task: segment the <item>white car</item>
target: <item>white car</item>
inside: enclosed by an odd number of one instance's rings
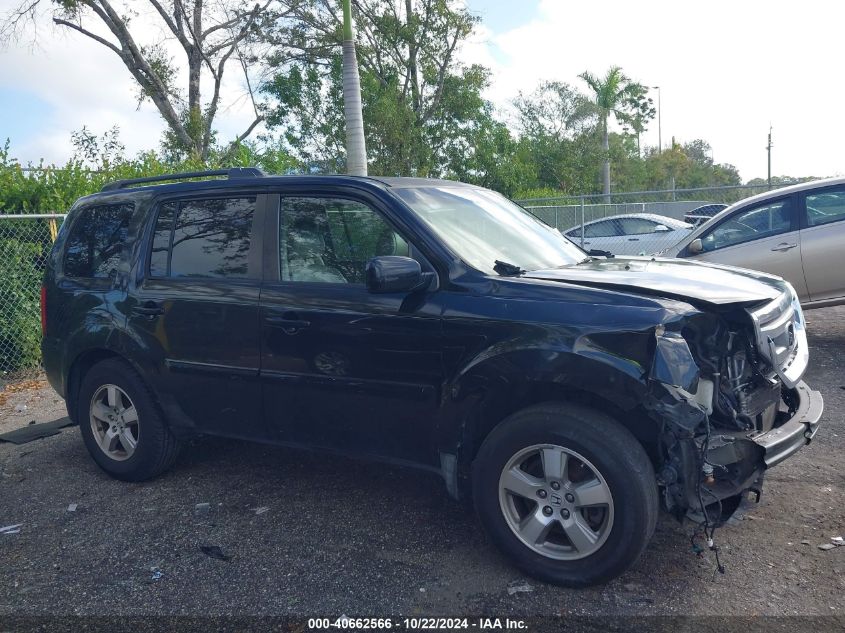
[[[566,237],[587,251],[594,250],[606,251],[616,255],[628,255],[651,254],[667,248],[681,240],[695,228],[692,224],[657,214],[639,213],[613,216],[585,223],[583,245],[581,239],[581,225],[563,231]]]

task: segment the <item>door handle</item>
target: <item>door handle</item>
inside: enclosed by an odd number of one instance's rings
[[[151,319],[164,313],[164,309],[160,303],[153,301],[147,301],[142,304],[132,308],[133,312],[140,315],[145,316]]]
[[[786,243],[782,243],[770,249],[774,251],[784,252],[789,250],[798,246],[797,242],[793,244]]]
[[[633,238],[628,238],[628,241],[639,241],[639,238],[635,238],[631,237]]]
[[[294,334],[300,330],[310,326],[310,321],[297,318],[297,315],[291,313],[287,313],[281,316],[268,316],[265,321],[272,327],[281,328],[286,334]]]

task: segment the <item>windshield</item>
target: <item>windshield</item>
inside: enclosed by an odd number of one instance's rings
[[[520,207],[499,194],[485,189],[469,187],[429,186],[431,187],[396,188],[391,190],[401,199],[443,239],[454,252],[466,263],[483,272],[493,273],[497,261],[506,262],[527,271],[561,267],[576,264],[585,259],[585,253],[554,229],[543,223]]]

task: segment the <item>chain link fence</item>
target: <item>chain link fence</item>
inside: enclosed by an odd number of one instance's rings
[[[632,192],[550,198],[538,198],[518,200],[521,205],[546,223],[558,229],[568,238],[586,250],[604,250],[619,255],[654,254],[669,248],[685,237],[692,229],[734,202],[767,191],[767,185],[745,185],[740,186]]]
[[[40,371],[41,357],[40,292],[41,282],[47,258],[60,226],[65,216],[61,214],[0,214],[0,379],[5,380],[35,376]]]

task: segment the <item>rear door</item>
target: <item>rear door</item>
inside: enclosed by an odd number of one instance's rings
[[[845,296],[845,184],[802,193],[802,208],[801,249],[803,264],[809,295],[811,301],[822,301]]]
[[[701,235],[703,252],[693,258],[765,272],[782,277],[791,283],[802,301],[809,298],[804,275],[796,196],[786,196],[739,209],[728,217],[723,219]]]
[[[218,192],[160,199],[154,208],[146,255],[141,263],[143,274],[127,300],[130,328],[154,356],[157,367],[156,384],[201,431],[250,439],[264,435],[260,404],[258,307],[261,275],[261,234],[254,228],[261,225],[266,195],[252,191]]]

